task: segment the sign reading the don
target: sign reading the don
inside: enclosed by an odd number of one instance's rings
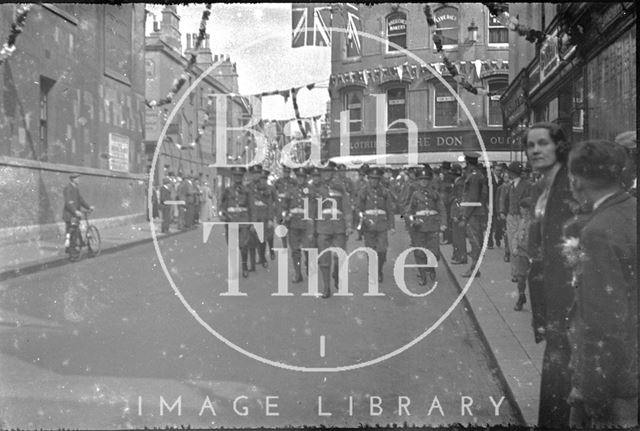
[[[470,150],[481,151],[481,147],[475,132],[472,130],[452,131],[418,132],[418,152],[427,152],[465,151]],[[508,151],[513,149],[516,144],[511,138],[507,138],[502,130],[485,130],[480,132],[487,151]],[[376,135],[368,135],[364,136],[350,136],[350,155],[371,155],[376,153]],[[397,154],[408,153],[408,133],[388,133],[386,137],[386,154]],[[329,140],[331,157],[339,155],[339,140],[335,138]]]

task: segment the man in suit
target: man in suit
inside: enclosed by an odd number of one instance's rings
[[[638,291],[637,268],[637,201],[624,190],[619,178],[626,165],[626,151],[616,143],[604,141],[588,141],[571,150],[569,157],[570,185],[576,199],[591,205],[593,209],[579,233],[579,246],[584,254],[578,261],[575,270],[577,281],[574,306],[571,318],[572,326],[569,334],[572,351],[570,366],[572,371],[569,401],[571,408],[570,420],[573,427],[638,427]]]
[[[64,202],[63,213],[63,219],[65,222],[66,230],[65,251],[77,248],[77,229],[72,229],[72,221],[74,217],[78,218],[82,217],[81,209],[89,210],[93,209],[83,198],[78,187],[78,179],[80,175],[76,173],[74,173],[69,176],[69,184],[67,184],[63,190],[63,198]]]
[[[499,210],[501,220],[506,220],[506,232],[510,249],[510,256],[516,252],[513,248],[515,244],[514,237],[521,219],[519,208],[520,200],[531,196],[531,183],[527,180],[521,177],[522,173],[522,165],[518,162],[512,162],[508,165],[507,169],[510,180],[510,184],[503,195]],[[512,281],[517,281],[515,274],[516,266],[516,259],[511,260],[511,267]]]
[[[162,218],[161,225],[161,233],[168,233],[171,221],[171,215],[172,205],[167,204],[166,201],[171,201],[171,179],[167,177],[163,177],[163,184],[160,190],[160,200],[159,200]]]

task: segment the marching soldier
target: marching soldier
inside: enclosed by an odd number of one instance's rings
[[[254,207],[255,211],[253,221],[259,222],[263,223],[264,229],[264,240],[260,242],[256,232],[253,233],[255,242],[257,242],[258,256],[258,263],[267,269],[268,263],[266,257],[266,248],[268,243],[270,249],[270,253],[273,253],[272,249],[274,232],[274,207],[276,202],[275,191],[267,182],[270,171],[263,169],[259,169],[260,176],[257,181],[254,196]]]
[[[410,237],[410,245],[415,247],[415,229],[409,221],[407,211],[410,200],[414,192],[418,190],[418,181],[416,178],[416,173],[417,167],[408,167],[407,170],[408,179],[403,186],[402,192],[399,198],[401,213],[405,221],[405,225]]]
[[[253,199],[251,191],[243,183],[243,177],[246,170],[244,167],[236,166],[231,168],[233,184],[224,190],[221,197],[220,208],[220,216],[223,222],[248,222],[252,220],[253,204]],[[246,278],[248,276],[249,270],[247,263],[249,252],[249,245],[251,232],[250,225],[239,225],[239,245],[241,254],[242,266],[242,276]],[[228,227],[225,227],[225,237],[228,244]]]
[[[414,247],[422,247],[427,249],[433,253],[438,261],[440,259],[439,238],[439,232],[446,229],[446,222],[447,218],[445,206],[438,192],[436,192],[430,183],[433,179],[434,175],[433,170],[424,168],[418,174],[419,189],[413,192],[408,205],[407,212],[410,221],[414,230],[414,239],[415,243]],[[435,280],[435,267],[428,268],[419,268],[419,284],[424,286],[427,282],[427,272],[429,272],[431,280]],[[414,257],[417,264],[428,264],[427,256],[419,250],[414,250]]]
[[[452,225],[451,229],[452,233],[452,238],[453,252],[451,264],[467,264],[467,250],[465,229],[458,224],[461,219],[463,207],[459,206],[463,198],[464,182],[464,178],[462,174],[462,167],[456,163],[452,165],[452,173],[455,177],[451,194],[452,199],[450,207]]]
[[[472,261],[469,269],[462,277],[470,277],[479,258],[480,254],[483,234],[486,228],[486,224],[488,192],[488,187],[486,179],[478,165],[479,154],[474,152],[464,152],[467,172],[465,176],[463,194],[463,201],[466,205],[462,209],[461,219],[459,225],[465,228],[467,237],[471,247],[471,255]],[[476,277],[480,277],[480,271],[477,271]]]
[[[441,166],[442,174],[442,180],[440,184],[440,195],[445,205],[448,217],[447,224],[448,228],[443,235],[443,242],[447,244],[452,242],[451,221],[451,207],[452,199],[451,194],[454,182],[456,177],[451,173],[451,163],[447,161],[444,161]]]
[[[381,178],[383,174],[382,169],[375,167],[368,172],[368,184],[361,192],[358,198],[358,209],[364,235],[365,246],[376,250],[378,258],[378,281],[383,282],[383,266],[386,260],[386,256],[388,245],[388,236],[387,232],[395,233],[395,222],[393,198],[389,190],[381,184]]]
[[[163,177],[163,185],[160,190],[160,205],[162,217],[161,226],[161,233],[168,233],[171,221],[171,214],[172,206],[164,203],[171,200],[171,179],[167,177]]]
[[[369,169],[369,164],[363,164],[358,171],[358,179],[355,181],[353,191],[353,196],[357,198],[361,192],[367,185],[367,180],[366,175]],[[355,224],[360,225],[360,222],[358,213],[357,208],[354,208],[352,217]],[[358,228],[358,235],[357,239],[358,241],[362,240],[362,230]]]
[[[284,209],[284,202],[285,196],[288,191],[290,187],[295,187],[297,184],[297,180],[291,177],[291,167],[284,165],[282,167],[282,176],[276,179],[273,185],[275,188],[277,194],[277,198],[276,213],[279,219],[282,215]],[[287,248],[287,243],[288,235],[281,238],[283,248]],[[271,253],[273,253],[272,248],[271,246]]]
[[[298,283],[303,280],[302,273],[302,255],[301,248],[307,248],[316,247],[313,244],[314,224],[313,219],[305,219],[305,199],[307,199],[309,210],[309,215],[318,214],[313,210],[315,202],[312,189],[307,183],[305,169],[301,167],[294,169],[295,175],[296,186],[288,188],[283,199],[283,214],[284,222],[288,229],[289,245],[295,272],[293,283]],[[308,271],[308,255],[306,255],[306,267]]]
[[[333,167],[327,167],[322,170],[316,169],[312,170],[315,197],[322,200],[322,206],[321,211],[322,219],[315,222],[315,230],[317,234],[317,247],[319,253],[330,247],[339,247],[346,251],[346,243],[347,237],[351,232],[352,210],[348,195],[342,190],[336,189],[333,180]],[[331,255],[323,254],[318,260],[324,286],[323,299],[331,296],[330,276],[331,272]],[[339,284],[339,267],[338,255],[333,255],[333,278],[337,289]]]

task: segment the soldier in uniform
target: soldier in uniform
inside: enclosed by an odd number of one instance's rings
[[[220,206],[220,216],[223,222],[248,222],[252,220],[253,204],[253,199],[251,191],[243,183],[243,178],[246,168],[237,166],[231,168],[233,184],[224,190],[221,197]],[[242,274],[245,278],[248,276],[249,270],[247,263],[249,252],[248,248],[251,232],[255,229],[251,229],[249,225],[239,225],[239,245],[241,254],[242,266]],[[228,244],[228,227],[225,227],[225,237]]]
[[[367,184],[367,180],[366,175],[369,168],[369,164],[363,164],[358,171],[358,179],[355,181],[353,191],[353,196],[357,197]],[[358,214],[357,208],[354,207],[352,216],[354,224],[360,225],[360,222]],[[362,230],[358,228],[358,233],[357,240],[360,241],[362,240]]]
[[[314,209],[315,201],[311,187],[307,184],[306,177],[306,173],[304,168],[299,167],[294,169],[295,175],[296,186],[287,188],[282,204],[284,222],[288,229],[289,245],[295,272],[293,283],[298,283],[303,280],[302,273],[302,255],[301,248],[312,248],[313,244],[314,223],[311,215],[318,213]],[[304,212],[305,204],[305,199],[307,199],[309,211],[307,216]],[[308,271],[308,259],[306,265]]]
[[[445,206],[439,194],[430,183],[433,180],[434,174],[432,170],[424,168],[418,174],[419,189],[413,192],[410,198],[407,210],[408,217],[415,231],[414,238],[415,243],[414,247],[419,247],[426,248],[434,254],[437,260],[440,260],[439,237],[439,232],[445,230],[447,217]],[[431,279],[435,281],[435,267],[428,268],[419,268],[419,284],[424,286],[427,282],[427,272],[429,272]],[[414,256],[417,264],[427,264],[427,256],[419,250],[414,250]]]
[[[276,215],[280,220],[284,211],[284,198],[290,187],[294,187],[298,184],[296,180],[290,176],[291,172],[291,167],[284,165],[282,167],[282,176],[276,179],[273,185],[275,188],[277,195]],[[288,247],[287,243],[288,235],[281,237],[283,249]]]
[[[451,230],[452,234],[453,253],[451,263],[454,264],[467,264],[467,249],[465,228],[460,226],[459,221],[461,220],[463,207],[459,206],[463,199],[464,181],[464,177],[462,174],[462,167],[456,163],[452,165],[452,173],[455,178],[451,195],[452,199],[450,209],[452,224]]]
[[[171,214],[172,206],[164,202],[171,200],[171,179],[167,177],[163,177],[163,185],[160,190],[160,205],[162,218],[161,225],[161,233],[168,233],[171,221]]]
[[[395,221],[393,199],[391,194],[388,189],[381,184],[381,178],[384,172],[379,168],[375,167],[370,169],[368,176],[368,185],[359,193],[357,205],[364,235],[365,246],[376,250],[378,258],[378,281],[383,282],[383,266],[386,260],[386,256],[388,245],[388,230],[395,234]]]
[[[451,173],[451,163],[447,161],[444,161],[441,166],[442,176],[439,193],[445,205],[447,212],[448,218],[446,223],[448,227],[443,236],[443,243],[447,244],[452,242],[451,217],[451,207],[452,199],[451,194],[454,182],[456,177]]]
[[[346,244],[347,236],[351,233],[352,215],[352,210],[348,195],[342,190],[336,189],[333,180],[334,167],[328,166],[321,171],[321,177],[318,183],[316,171],[313,172],[315,185],[314,190],[316,198],[322,199],[322,219],[315,221],[315,230],[317,234],[317,246],[319,254],[328,247],[339,247],[346,251]],[[323,299],[331,296],[330,276],[331,272],[331,255],[323,254],[318,261],[324,286]],[[338,255],[333,255],[333,278],[337,289],[339,283],[338,268],[339,264]],[[316,219],[318,215],[316,211]],[[336,205],[333,205],[334,200]]]
[[[419,188],[417,179],[416,178],[416,173],[417,167],[408,167],[407,171],[408,179],[405,183],[401,194],[399,198],[399,202],[402,216],[405,221],[405,226],[408,232],[410,239],[410,245],[415,247],[415,229],[409,221],[407,212],[409,203],[412,195]]]
[[[255,213],[252,221],[263,223],[264,229],[264,241],[260,242],[256,232],[253,241],[258,243],[258,264],[261,264],[265,269],[268,265],[266,254],[266,248],[268,244],[272,253],[274,230],[274,222],[273,222],[276,199],[275,190],[266,182],[271,172],[265,169],[259,169],[260,176],[257,181],[254,196],[254,203]]]
[[[486,227],[488,192],[488,185],[484,176],[478,165],[479,154],[475,152],[464,152],[467,173],[466,171],[463,193],[463,202],[467,204],[462,209],[461,219],[458,224],[465,227],[467,236],[471,247],[471,255],[472,261],[469,270],[463,274],[463,277],[470,277],[479,258],[481,249],[482,239]],[[476,277],[480,277],[480,271],[477,270]]]

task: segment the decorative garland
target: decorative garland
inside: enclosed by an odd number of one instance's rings
[[[150,100],[152,101],[145,100],[146,105],[151,108],[155,108],[172,103],[174,98],[188,79],[189,74],[196,62],[197,57],[196,53],[205,37],[206,29],[206,23],[210,16],[211,3],[206,5],[206,10],[203,11],[198,34],[193,51],[191,54],[184,72],[180,76],[179,78],[173,81],[172,88],[165,98],[158,100]]]
[[[436,47],[437,52],[440,53],[442,61],[445,66],[455,81],[461,85],[464,89],[473,94],[477,95],[490,96],[502,94],[501,92],[492,92],[482,87],[476,87],[469,83],[464,75],[460,75],[455,65],[448,59],[443,50],[442,38],[437,29],[433,35],[433,41]],[[425,5],[424,12],[427,22],[430,27],[435,25],[437,27],[429,5]]]
[[[497,19],[504,26],[524,37],[528,42],[539,44],[552,37],[539,30],[535,30],[525,25],[519,23],[518,19],[510,16],[508,12],[508,5],[505,3],[499,3],[483,2],[482,4],[487,7],[489,13]]]
[[[11,26],[11,30],[6,43],[4,43],[0,49],[0,65],[13,54],[16,48],[15,43],[17,37],[23,30],[29,10],[32,8],[33,4],[19,4],[16,9],[17,14],[15,19]]]

